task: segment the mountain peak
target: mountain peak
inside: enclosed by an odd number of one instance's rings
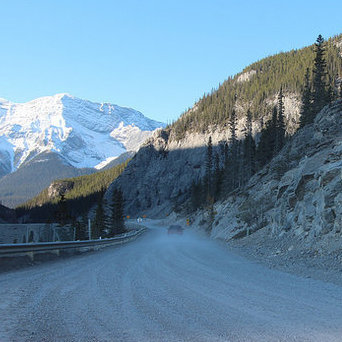
[[[65,98],[63,97],[74,98],[74,96],[68,93],[58,93],[52,96],[59,99]]]
[[[72,165],[77,168],[103,166],[106,160],[110,160],[129,150],[137,150],[142,142],[151,135],[154,130],[164,126],[162,123],[149,119],[136,110],[108,103],[97,103],[75,97],[67,93],[61,93],[51,96],[40,97],[25,103],[15,103],[5,100],[0,100],[0,134],[4,141],[0,146],[0,154],[8,156],[7,160],[11,160],[12,172],[26,162],[42,152],[51,151],[58,153]],[[8,170],[9,166],[0,165],[0,169]]]

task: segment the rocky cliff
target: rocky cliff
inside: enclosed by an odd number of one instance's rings
[[[181,140],[177,139],[172,129],[157,130],[153,136],[144,143],[124,172],[110,188],[105,197],[110,202],[112,188],[119,186],[123,189],[126,202],[126,210],[129,215],[139,215],[146,214],[153,217],[159,217],[170,213],[177,206],[183,202],[193,180],[197,181],[204,176],[207,145],[210,136],[212,140],[214,152],[219,152],[224,142],[229,142],[230,134],[227,124],[220,127],[209,127],[203,132],[187,132]],[[300,102],[297,95],[288,92],[284,97],[285,115],[287,131],[291,135],[298,125]],[[236,110],[240,117],[237,122],[237,135],[239,139],[243,137],[246,121],[243,115],[245,107],[239,100],[236,105]],[[262,121],[266,122],[271,116],[271,112],[267,112],[262,119],[255,118],[252,123],[254,135],[257,139],[262,127]],[[275,106],[276,96],[267,100]]]
[[[266,236],[277,238],[285,236],[289,237],[287,249],[291,249],[291,241],[298,239],[307,244],[312,245],[320,244],[315,247],[317,251],[327,248],[341,249],[342,225],[342,101],[340,100],[324,108],[317,116],[314,123],[299,130],[285,146],[277,157],[269,164],[252,177],[244,189],[229,196],[225,202],[215,204],[216,216],[211,233],[212,237],[227,240],[240,238],[262,232]],[[197,213],[193,218],[195,222],[200,223],[205,227],[207,219],[205,212]]]

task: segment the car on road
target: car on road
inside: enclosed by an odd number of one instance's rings
[[[168,228],[168,232],[169,236],[171,234],[176,234],[181,235],[183,234],[183,230],[185,230],[179,225],[170,225]]]

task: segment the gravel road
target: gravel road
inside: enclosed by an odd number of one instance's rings
[[[116,341],[159,342],[194,341],[198,342],[235,341],[299,341],[342,341],[342,288],[336,285],[317,280],[303,278],[267,268],[228,251],[223,245],[200,236],[193,232],[185,231],[183,235],[167,235],[165,227],[157,223],[150,223],[150,230],[135,241],[118,247],[110,247],[101,251],[46,263],[28,268],[0,274],[0,341]]]

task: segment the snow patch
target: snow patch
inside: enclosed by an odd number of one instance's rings
[[[107,165],[112,161],[118,158],[119,157],[108,157],[108,158],[95,166],[94,168],[98,170],[102,169],[103,168]]]

